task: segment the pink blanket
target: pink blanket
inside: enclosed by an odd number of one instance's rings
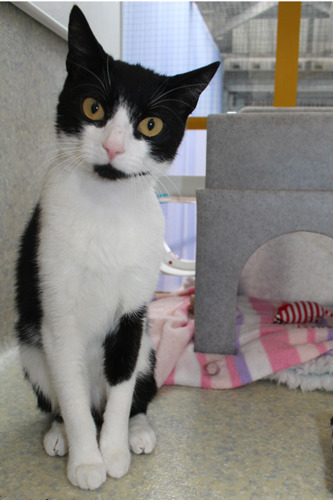
[[[194,320],[189,313],[191,306],[190,296],[195,292],[193,287],[185,291],[161,297],[151,303],[149,312],[152,336],[157,355],[156,376],[158,386],[171,384],[220,389],[235,388],[272,375],[305,362],[316,359],[326,353],[333,354],[333,329],[326,326],[324,322],[319,325],[282,325],[272,323],[278,304],[274,304],[266,300],[240,296],[238,300],[236,317],[237,347],[237,355],[223,355],[195,353],[193,340],[195,327]]]

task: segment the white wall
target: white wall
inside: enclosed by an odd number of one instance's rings
[[[81,9],[84,13],[96,37],[103,47],[106,52],[110,54],[116,59],[120,59],[122,55],[121,41],[122,37],[121,22],[121,2],[114,1],[100,2],[75,2]],[[19,8],[66,40],[69,14],[74,2],[13,2],[15,6]]]

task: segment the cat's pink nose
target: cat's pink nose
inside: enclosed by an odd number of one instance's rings
[[[114,160],[114,158],[123,153],[124,153],[124,147],[120,145],[113,145],[115,146],[108,145],[105,143],[104,142],[103,146],[105,150],[106,150],[110,161]]]
[[[124,145],[124,133],[120,127],[112,127],[108,136],[103,144],[103,146],[107,153],[110,161],[114,160],[114,158],[121,154],[125,152]]]

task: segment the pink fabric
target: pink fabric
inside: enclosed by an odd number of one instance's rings
[[[307,361],[314,359],[333,350],[333,329],[328,327],[324,323],[320,326],[306,325],[282,325],[273,323],[274,316],[279,305],[260,299],[248,297],[238,297],[237,310],[238,352],[234,355],[223,355],[194,353],[194,321],[189,314],[191,306],[190,296],[194,293],[194,286],[187,290],[172,294],[165,295],[151,303],[149,313],[151,332],[156,351],[157,362],[155,374],[158,386],[165,385],[182,385],[220,389],[228,389],[238,387]]]

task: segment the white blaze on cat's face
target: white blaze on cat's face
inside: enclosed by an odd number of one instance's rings
[[[144,173],[149,174],[154,178],[164,175],[170,166],[170,162],[166,161],[164,162],[158,161],[150,155],[150,146],[148,142],[142,138],[135,137],[133,128],[128,111],[124,105],[120,105],[112,118],[102,128],[93,123],[84,125],[82,133],[78,136],[72,136],[70,140],[77,144],[77,151],[84,160],[83,168],[93,171],[93,166],[110,164],[119,171],[129,175]],[[60,135],[60,145],[68,142],[68,136]]]

